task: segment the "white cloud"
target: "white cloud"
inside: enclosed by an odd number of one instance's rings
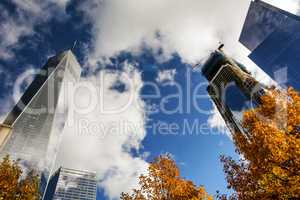
[[[76,113],[73,118],[69,118],[69,124],[65,128],[63,139],[58,157],[57,166],[62,166],[77,169],[96,171],[100,180],[99,185],[104,188],[105,193],[112,199],[117,199],[121,192],[130,190],[137,185],[138,176],[147,169],[147,164],[142,157],[133,157],[130,152],[133,150],[138,152],[141,147],[141,142],[144,138],[146,134],[144,126],[146,119],[144,108],[144,103],[140,97],[139,93],[143,83],[141,79],[141,75],[132,65],[125,63],[125,71],[121,72],[116,72],[105,70],[100,71],[98,75],[84,78],[77,84],[82,85],[83,83],[97,85],[97,90],[102,92],[96,97],[98,105],[87,114],[82,114]],[[90,102],[93,94],[86,87],[79,87],[76,91],[74,96],[75,104],[80,108],[86,107]],[[121,93],[119,91],[110,89],[118,80],[126,85],[126,90]],[[110,110],[111,114],[103,112]],[[113,114],[112,110],[119,110]],[[72,126],[70,119],[75,123]],[[101,105],[105,110],[101,111]]]
[[[225,43],[226,52],[244,62],[249,69],[254,72],[261,71],[257,70],[257,66],[248,59],[249,51],[238,42],[239,36],[250,4],[250,0],[188,0],[184,1],[162,0],[125,0],[121,1],[117,0],[91,0],[82,3],[81,8],[86,14],[92,25],[93,48],[89,60],[91,64],[94,64],[102,58],[114,56],[120,52],[125,50],[137,53],[141,50],[141,44],[146,44],[151,47],[157,52],[160,48],[163,49],[163,55],[158,55],[158,59],[169,59],[172,53],[178,53],[184,62],[193,63],[206,57],[210,51],[216,49],[219,42]],[[266,0],[272,4],[293,12],[299,11],[299,1],[295,0]]]
[[[21,1],[17,0],[13,0],[10,2],[16,6],[16,10],[12,15],[7,9],[0,5],[1,12],[0,31],[0,59],[12,59],[14,56],[13,49],[23,45],[18,43],[22,37],[31,36],[35,34],[35,30],[34,29],[36,25],[47,22],[51,19],[54,18],[58,20],[63,20],[66,18],[65,11],[65,7],[69,0],[61,0],[57,1],[51,0],[42,1],[34,0],[23,0]]]
[[[174,82],[174,80],[176,73],[176,69],[172,69],[168,70],[163,70],[159,71],[158,76],[156,80],[159,83],[170,82],[170,83]]]
[[[162,48],[166,60],[174,53],[177,52],[185,62],[193,62],[198,61],[209,53],[209,52],[217,47],[219,41],[225,42],[229,53],[239,53],[238,37],[250,2],[249,0],[214,0],[210,1],[198,0],[177,1],[169,0],[155,0],[151,1],[143,0],[127,0],[123,1],[113,0],[100,2],[96,1],[89,1],[82,4],[81,9],[85,10],[93,25],[93,42],[94,48],[92,52],[91,62],[93,63],[103,56],[108,57],[113,56],[123,50],[128,50],[134,52],[139,52],[142,42],[156,49]]]
[[[3,10],[2,16],[3,15],[4,16],[4,20],[0,21],[0,58],[3,59],[8,59],[13,57],[13,53],[11,49],[13,45],[15,45],[19,40],[22,36],[31,35],[33,32],[32,28],[30,24],[26,25],[23,21],[22,23],[21,16],[19,19],[15,19],[11,18],[6,10],[0,6],[1,10]]]

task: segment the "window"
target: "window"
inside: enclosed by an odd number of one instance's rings
[[[254,87],[255,83],[255,81],[251,78],[247,78],[244,82],[243,84],[245,88],[250,89]]]

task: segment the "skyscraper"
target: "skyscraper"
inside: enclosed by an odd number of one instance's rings
[[[67,100],[65,89],[67,85],[73,84],[80,78],[81,68],[75,57],[71,51],[65,51],[49,59],[45,66],[37,74],[33,81],[26,90],[19,101],[7,116],[0,128],[0,156],[2,157],[8,154],[13,159],[20,159],[20,163],[24,166],[35,169],[43,174],[43,178],[47,180],[50,169],[55,159],[55,154],[53,150],[59,143],[66,120],[67,114],[67,109],[65,101]]]
[[[292,86],[300,91],[300,81],[299,83],[300,75],[300,29],[300,17],[285,11],[259,0],[256,0],[251,2],[251,3],[239,41],[251,51],[249,58],[280,84],[283,86]]]
[[[243,111],[252,107],[260,103],[260,96],[263,95],[265,90],[263,85],[256,81],[246,69],[243,65],[225,55],[222,50],[219,49],[212,53],[208,60],[204,64],[202,67],[202,73],[206,78],[209,82],[207,90],[218,110],[222,116],[227,126],[232,133],[239,132],[243,133],[244,131],[241,125]]]
[[[93,172],[82,171],[71,169],[64,168],[60,168],[51,176],[46,190],[45,195],[43,200],[96,200],[96,189],[97,185],[96,180],[96,174]]]

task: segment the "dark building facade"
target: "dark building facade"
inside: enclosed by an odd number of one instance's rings
[[[97,189],[96,174],[93,172],[82,171],[71,169],[63,168],[59,168],[51,177],[48,183],[46,191],[43,200],[96,200],[96,187]]]
[[[37,73],[35,78],[26,90],[19,101],[8,114],[0,128],[0,158],[8,154],[11,158],[15,160],[19,159],[22,166],[29,169],[33,168],[35,171],[39,171],[42,178],[41,189],[42,193],[49,176],[52,167],[56,157],[56,152],[52,150],[55,149],[59,143],[67,117],[67,107],[63,106],[66,100],[63,90],[67,85],[76,83],[80,77],[81,69],[79,64],[71,51],[65,51],[49,59],[43,68]]]
[[[300,90],[300,33],[300,17],[285,11],[259,0],[252,1],[248,12],[240,38],[240,42],[251,51],[249,58],[259,66],[263,70],[282,86],[292,86],[297,89]]]
[[[241,125],[242,119],[242,115],[245,110],[255,106],[259,104],[260,100],[260,96],[264,94],[265,92],[264,86],[257,82],[246,69],[243,65],[225,55],[222,50],[217,50],[211,54],[209,58],[202,67],[202,73],[206,78],[209,82],[207,90],[210,96],[224,120],[227,126],[234,135],[235,132],[239,132],[243,133],[244,131]]]

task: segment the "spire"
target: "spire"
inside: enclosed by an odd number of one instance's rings
[[[77,44],[77,40],[75,40],[71,49],[72,53],[73,52]]]

